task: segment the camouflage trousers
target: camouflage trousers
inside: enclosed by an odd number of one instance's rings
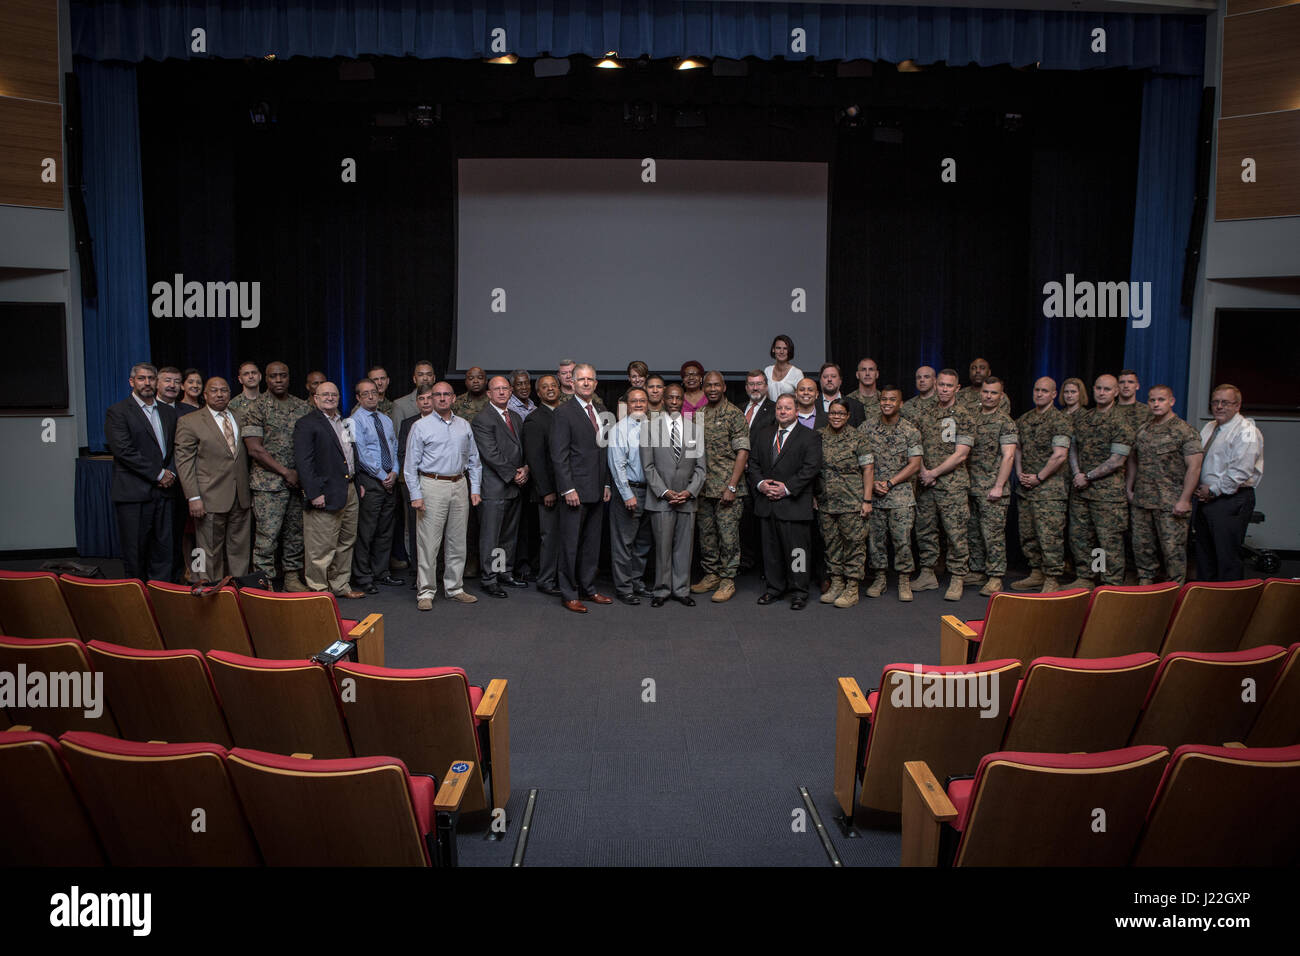
[[[915,507],[910,504],[904,507],[888,508],[874,507],[870,516],[869,546],[870,550],[870,567],[879,572],[888,568],[886,544],[886,536],[892,541],[895,553],[894,569],[901,573],[910,573],[915,570],[911,541],[911,536],[915,520]]]
[[[968,526],[970,517],[968,495],[965,489],[955,493],[944,492],[930,487],[921,489],[917,502],[916,517],[916,532],[919,564],[922,569],[934,569],[939,559],[939,532],[941,526],[948,545],[947,566],[949,573],[963,577],[968,571]]]
[[[985,494],[969,496],[970,514],[968,525],[969,571],[986,573],[991,577],[1003,577],[1006,572],[1006,526],[1010,499],[1006,493],[998,501],[990,501]]]
[[[1103,584],[1122,585],[1124,581],[1125,562],[1123,537],[1128,524],[1128,502],[1094,501],[1074,495],[1069,502],[1069,530],[1070,546],[1077,574],[1083,577],[1094,578],[1099,574]],[[1095,558],[1093,553],[1097,548],[1104,552]]]
[[[1175,516],[1171,510],[1131,507],[1133,549],[1139,578],[1159,581],[1160,559],[1163,555],[1167,580],[1185,584],[1187,543],[1190,518]]]
[[[1064,551],[1067,499],[1051,499],[1021,496],[1020,501],[1019,526],[1021,544],[1031,569],[1040,570],[1046,577],[1059,578],[1065,574]]]
[[[302,494],[294,488],[279,491],[252,491],[255,534],[253,553],[253,568],[271,577],[276,576],[276,546],[282,544],[282,566],[285,573],[303,571],[304,565]]]
[[[701,497],[697,502],[696,525],[698,530],[701,567],[705,575],[713,574],[723,579],[735,579],[740,561],[740,526],[743,509],[743,498],[738,498],[728,505],[723,505],[720,498]]]
[[[827,573],[861,581],[865,573],[867,546],[867,520],[858,512],[831,514],[818,511],[819,523],[824,543]]]

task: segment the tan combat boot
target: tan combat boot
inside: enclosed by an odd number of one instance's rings
[[[887,586],[886,573],[883,571],[878,571],[872,583],[866,591],[867,598],[878,598],[882,596]],[[906,581],[905,574],[901,579]]]
[[[1001,577],[990,577],[978,594],[986,597],[1003,590],[1003,582]]]
[[[301,572],[297,571],[287,571],[284,576],[283,585],[284,592],[305,592],[309,590],[301,576]]]
[[[963,583],[967,585],[975,585],[984,584],[988,579],[984,572],[973,571],[966,574],[963,579]]]
[[[959,601],[963,595],[963,579],[954,574],[950,579],[950,583],[948,588],[944,595],[944,599],[948,601]]]
[[[1092,579],[1080,576],[1073,581],[1064,586],[1063,590],[1077,589],[1080,588],[1092,589],[1096,586]]]
[[[845,579],[843,590],[833,604],[838,608],[846,608],[854,606],[859,602],[859,581],[855,579]]]
[[[703,593],[714,590],[718,588],[722,580],[715,574],[709,573],[697,583],[690,587],[691,593]]]
[[[728,601],[735,593],[735,588],[734,579],[720,579],[719,586],[711,598],[711,602],[720,603]]]
[[[899,600],[905,602],[912,602],[913,596],[911,583],[906,574],[899,574],[898,587]]]
[[[1053,577],[1044,577],[1041,589],[1041,593],[1049,593],[1062,589],[1057,579]]]
[[[1031,570],[1030,575],[1025,578],[1011,583],[1011,589],[1017,591],[1031,591],[1040,589],[1044,582],[1045,578],[1041,570],[1036,568]]]
[[[915,591],[938,590],[939,584],[933,569],[929,568],[924,568],[910,583],[911,589]]]
[[[830,588],[820,596],[820,603],[827,604],[834,603],[839,597],[845,586],[845,579],[840,575],[832,575]]]

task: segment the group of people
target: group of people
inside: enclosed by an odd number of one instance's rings
[[[885,594],[891,546],[899,600],[941,586],[936,571],[945,550],[949,601],[976,583],[986,595],[1004,588],[1008,510],[1013,492],[1019,497],[1021,545],[1032,570],[1011,589],[1037,590],[1124,583],[1129,549],[1139,583],[1185,579],[1188,527],[1195,522],[1198,578],[1226,581],[1243,576],[1239,552],[1263,467],[1263,439],[1252,420],[1240,416],[1241,392],[1230,384],[1213,390],[1212,421],[1199,434],[1174,414],[1171,388],[1155,385],[1141,404],[1136,372],[1099,376],[1091,391],[1075,377],[1058,386],[1049,376],[1034,382],[1033,408],[1013,419],[1005,387],[983,358],[970,363],[966,388],[953,369],[917,368],[914,396],[880,378],[874,359],[856,364],[857,389],[845,394],[840,366],[823,362],[814,380],[794,365],[794,342],[782,334],[771,343],[772,364],[747,374],[743,407],[728,400],[724,375],[688,361],[670,383],[638,361],[627,366],[627,388],[609,410],[596,394],[596,369],[567,359],[534,382],[527,370],[494,377],[471,367],[460,395],[423,360],[415,365],[410,393],[390,400],[388,371],[378,365],[353,385],[354,411],[342,418],[339,387],[316,370],[306,377],[306,399],[293,395],[286,363],[240,365],[237,396],[226,381],[140,363],[131,369],[132,396],[108,409],[105,432],[115,461],[113,492],[127,576],[174,580],[260,573],[293,591],[314,590],[354,600],[406,582],[395,574],[414,564],[417,607],[431,611],[440,581],[445,599],[474,604],[463,579],[478,575],[482,592],[497,599],[531,583],[575,613],[591,604],[695,603],[692,593],[727,602],[744,565],[761,565],[764,605],[786,598],[801,610],[816,580],[821,602],[844,608]],[[613,597],[595,587],[607,511]],[[180,541],[190,518],[196,547],[187,569]],[[690,582],[697,544],[702,577]]]

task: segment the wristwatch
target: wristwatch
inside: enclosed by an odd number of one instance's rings
[[[726,486],[726,490],[734,494],[737,492],[737,487],[733,485]]]

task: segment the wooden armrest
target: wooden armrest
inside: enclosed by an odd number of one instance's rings
[[[1228,741],[1223,744],[1223,747],[1237,749],[1246,749],[1246,744],[1238,741]]]
[[[902,790],[902,841],[900,862],[902,866],[936,866],[938,862],[941,826],[956,819],[959,814],[925,761],[905,761],[903,767]]]
[[[855,679],[850,677],[840,677],[837,682],[842,694],[854,715],[860,718],[871,718],[872,712],[867,697],[861,690]]]
[[[291,757],[302,759],[313,759],[313,754],[309,753],[300,752],[296,752],[290,755]]]
[[[508,683],[506,679],[492,679],[486,688],[474,715],[477,718],[490,720],[495,716],[498,704],[504,699],[505,690]]]
[[[940,664],[944,666],[961,665],[966,663],[969,644],[978,640],[978,635],[963,622],[953,615],[943,615],[941,619],[941,633]]]
[[[383,614],[374,613],[361,620],[348,634],[348,638],[357,643],[358,662],[366,665],[384,666],[385,660]]]
[[[31,725],[12,725],[6,729],[6,732],[12,731],[13,732],[30,732],[32,729]]]
[[[441,784],[437,789],[434,806],[436,811],[454,812],[458,810],[464,797],[467,784],[472,775],[474,765],[473,761],[455,761],[449,768]],[[463,764],[465,769],[458,771],[453,769]]]
[[[852,820],[854,815],[858,765],[862,737],[869,725],[868,721],[872,713],[866,698],[854,678],[842,677],[837,680],[835,744],[833,775],[833,791],[846,819]]]
[[[152,740],[146,741],[150,744],[155,744],[166,745],[168,742],[164,740],[154,739],[150,739]]]

